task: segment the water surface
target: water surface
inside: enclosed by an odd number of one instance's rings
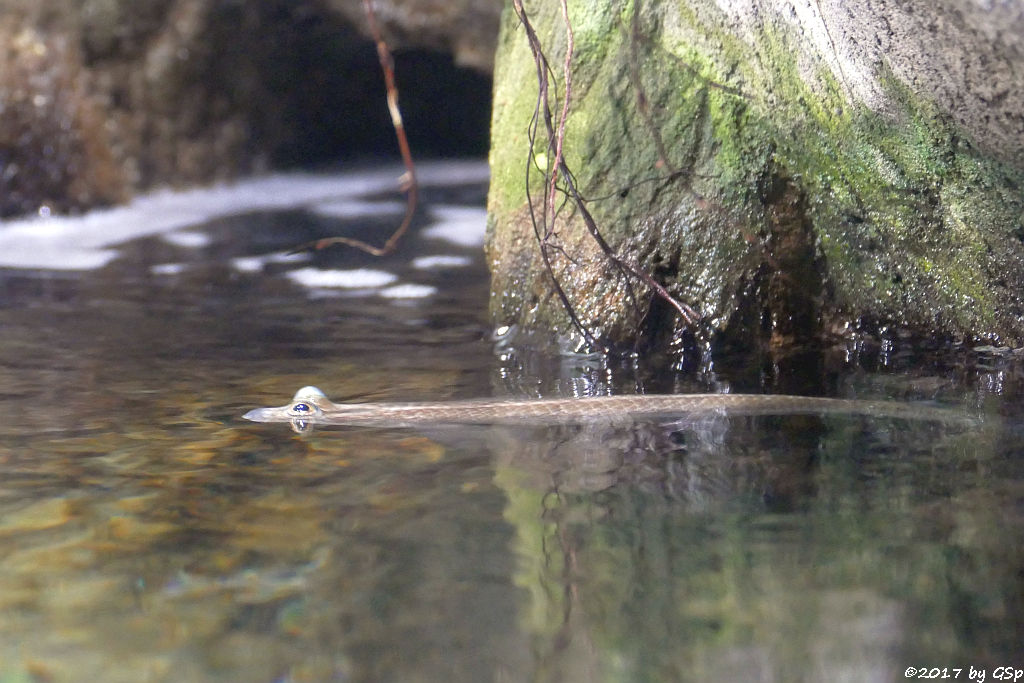
[[[480,252],[486,172],[480,163],[424,167],[424,208],[398,253],[380,260],[346,249],[299,258],[285,254],[294,244],[339,232],[382,241],[404,210],[392,189],[400,168],[379,167],[338,175],[285,176],[184,195],[162,195],[73,221],[0,226],[4,249],[0,314],[0,681],[887,681],[904,680],[907,667],[969,667],[1024,666],[1024,462],[1021,457],[1020,362],[1009,351],[850,346],[814,358],[812,390],[843,396],[940,402],[985,418],[976,426],[855,417],[729,417],[531,427],[331,428],[297,436],[285,425],[248,424],[238,417],[253,406],[282,404],[300,385],[315,384],[339,400],[439,400],[458,397],[783,389],[806,382],[806,373],[742,362],[689,367],[676,359],[617,360],[550,355],[493,343],[486,317],[487,279]]]

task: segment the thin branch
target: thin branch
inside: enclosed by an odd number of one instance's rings
[[[291,253],[324,249],[334,245],[341,244],[354,247],[375,256],[382,256],[393,252],[408,229],[416,211],[418,199],[418,185],[413,161],[398,103],[398,91],[395,81],[393,57],[380,30],[372,4],[372,0],[362,0],[371,34],[375,42],[379,60],[385,80],[387,104],[406,172],[399,179],[401,189],[406,195],[406,211],[401,223],[384,244],[379,247],[357,239],[344,236],[325,238],[301,245],[295,248]]]
[[[537,36],[525,13],[521,0],[512,0],[513,8],[523,27],[535,62],[538,84],[538,92],[533,113],[527,132],[530,149],[526,167],[526,193],[532,226],[539,245],[542,261],[551,280],[555,292],[571,322],[591,348],[604,348],[578,317],[572,304],[554,271],[549,251],[552,247],[550,240],[554,233],[553,207],[551,225],[548,224],[548,182],[557,175],[552,172],[552,160],[548,158],[543,172],[545,176],[545,197],[539,218],[531,189],[531,170],[537,163],[534,152],[540,121],[544,121],[550,148],[554,135],[548,96],[550,67]]]
[[[512,0],[513,8],[523,27],[535,62],[538,84],[538,94],[527,132],[530,148],[526,171],[526,190],[531,222],[539,246],[543,264],[553,284],[554,292],[562,304],[571,322],[591,347],[608,350],[581,321],[554,271],[551,257],[553,252],[568,258],[564,248],[554,242],[556,221],[555,196],[561,194],[568,199],[581,216],[591,237],[623,278],[633,305],[637,305],[630,278],[636,277],[674,308],[688,325],[696,325],[700,318],[692,308],[677,300],[649,274],[620,256],[605,240],[576,185],[575,179],[564,157],[563,146],[572,93],[572,77],[571,70],[574,48],[574,40],[566,0],[560,0],[562,16],[566,26],[566,53],[563,65],[563,100],[556,127],[549,100],[550,78],[553,74],[536,33],[526,14],[521,0]],[[539,212],[531,191],[531,172],[535,166],[540,169],[534,151],[542,122],[547,138],[547,158],[544,170],[544,199]],[[659,156],[667,167],[667,159],[663,145],[658,138]],[[670,177],[676,177],[678,172],[669,167]]]
[[[571,68],[574,49],[574,36],[568,14],[567,0],[561,0],[561,8],[566,30],[566,39],[567,43],[563,69],[564,95],[556,133],[554,139],[555,154],[552,167],[559,170],[563,165],[563,144],[571,97],[572,87],[572,75]],[[549,214],[554,217],[554,206],[558,173],[551,173],[549,178],[548,199]]]
[[[644,282],[648,286],[656,292],[658,296],[674,307],[688,325],[696,325],[701,317],[689,306],[673,297],[669,292],[648,273],[622,258],[610,247],[599,231],[596,223],[579,194],[575,185],[567,175],[568,170],[563,164],[563,173],[567,178],[567,185],[577,202],[577,206],[588,230],[607,258],[611,260],[619,267],[627,271]]]

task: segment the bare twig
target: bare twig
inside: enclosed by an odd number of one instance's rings
[[[554,221],[548,222],[549,203],[546,198],[538,215],[531,191],[531,171],[537,163],[534,150],[540,123],[543,118],[550,146],[554,138],[548,96],[550,68],[532,24],[528,21],[521,0],[513,0],[513,8],[523,27],[535,62],[538,84],[538,93],[533,114],[528,129],[530,151],[526,167],[526,185],[527,201],[534,233],[539,245],[543,263],[552,281],[555,292],[574,327],[579,331],[588,345],[595,348],[601,348],[601,344],[577,316],[575,310],[559,280],[554,273],[550,252],[553,247],[551,240],[554,235]],[[546,180],[546,195],[549,188],[547,181],[556,176],[551,169],[551,160],[547,159],[543,172]],[[562,252],[561,247],[556,247],[557,251]]]
[[[588,230],[601,249],[605,256],[620,268],[630,273],[642,281],[660,297],[674,308],[688,325],[696,325],[699,321],[700,317],[691,307],[673,297],[669,292],[648,273],[619,256],[604,239],[598,229],[596,223],[579,194],[575,185],[567,176],[567,169],[563,164],[563,173],[567,178],[566,183],[569,190],[577,201],[577,207],[583,218]]]
[[[413,161],[398,103],[398,90],[395,82],[394,63],[391,53],[377,23],[371,0],[362,0],[371,34],[375,42],[379,60],[385,80],[387,104],[406,172],[400,178],[400,188],[406,195],[406,212],[400,225],[381,247],[356,239],[342,236],[325,238],[301,245],[293,250],[292,253],[322,249],[339,244],[355,247],[374,256],[381,256],[393,252],[408,229],[415,214],[418,198],[418,188]]]
[[[521,0],[512,0],[513,8],[523,27],[535,62],[538,82],[538,95],[528,130],[530,152],[526,172],[527,199],[532,224],[545,268],[553,283],[554,290],[572,323],[590,346],[607,350],[580,319],[555,273],[551,258],[553,252],[567,256],[563,247],[557,244],[555,197],[559,193],[567,198],[582,218],[590,235],[608,261],[612,263],[624,278],[630,300],[636,302],[629,277],[637,278],[673,307],[688,325],[696,325],[700,318],[692,308],[677,300],[649,274],[620,256],[605,240],[576,185],[575,179],[564,157],[563,146],[572,93],[572,65],[574,41],[566,0],[560,0],[562,14],[566,27],[566,53],[563,65],[563,100],[556,126],[549,100],[551,69],[540,42],[526,14]],[[532,169],[539,166],[535,154],[536,141],[542,122],[547,140],[546,168],[540,169],[544,175],[544,197],[539,212],[532,196],[530,177]],[[674,177],[679,173],[668,164],[664,146],[660,138],[656,141],[660,159]]]
[[[561,0],[561,7],[566,30],[566,50],[563,68],[564,93],[562,107],[554,140],[555,154],[553,166],[556,170],[563,166],[563,144],[566,124],[568,116],[572,90],[572,77],[571,68],[574,49],[574,36],[568,14],[567,0]],[[548,193],[549,215],[554,216],[554,205],[556,193],[557,173],[550,173]]]

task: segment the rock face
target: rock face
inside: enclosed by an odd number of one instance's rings
[[[202,182],[274,166],[321,163],[382,150],[393,156],[396,147],[383,97],[384,87],[373,44],[363,32],[363,5],[357,0],[0,0],[0,104],[0,216],[45,210],[68,211],[121,200],[151,185]],[[396,53],[397,77],[413,151],[453,154],[485,151],[490,89],[488,73],[501,7],[500,0],[375,2],[380,22]],[[438,50],[451,50],[466,69]]]
[[[1024,8],[1018,3],[981,3],[959,0],[907,4],[882,0],[681,0],[611,3],[595,0],[568,1],[573,34],[572,91],[564,147],[569,166],[602,234],[622,259],[643,269],[702,315],[702,330],[718,341],[791,345],[864,331],[898,328],[929,336],[986,340],[1018,346],[1024,342],[1024,54]],[[488,251],[493,273],[492,313],[496,325],[516,325],[529,332],[552,331],[572,347],[581,345],[540,257],[526,198],[526,163],[546,163],[555,155],[543,133],[531,144],[527,134],[537,95],[535,66],[520,22],[510,11],[503,22],[496,65]],[[686,325],[638,281],[618,274],[587,232],[578,212],[558,198],[551,265],[580,321],[603,340],[628,345],[641,338],[661,348],[677,343]],[[559,3],[524,0],[553,72],[552,95],[563,88],[562,66],[568,43]],[[544,193],[541,172],[534,168],[530,193],[536,205]]]
[[[393,0],[389,2],[374,2],[375,13],[392,49],[415,48],[426,48],[453,55],[457,65],[473,68],[488,74],[493,70],[498,23],[505,0]],[[363,3],[355,0],[330,0],[331,7],[369,36]]]

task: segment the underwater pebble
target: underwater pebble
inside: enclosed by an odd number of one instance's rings
[[[30,504],[22,509],[4,514],[0,520],[0,534],[24,531],[30,531],[46,529],[62,525],[71,519],[72,514],[71,505],[66,499],[54,498]]]

